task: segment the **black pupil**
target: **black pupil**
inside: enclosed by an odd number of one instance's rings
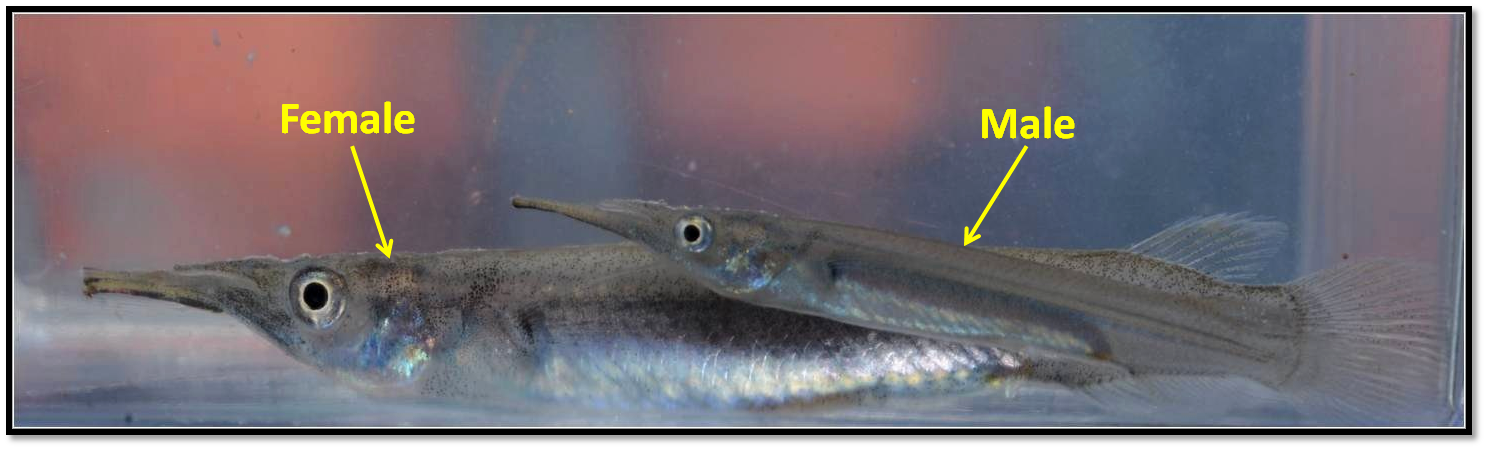
[[[683,238],[689,243],[696,243],[700,238],[700,230],[695,224],[687,224],[683,229]]]
[[[302,299],[305,305],[311,310],[319,310],[327,305],[329,294],[327,288],[322,284],[318,282],[311,282],[305,286],[302,295]]]

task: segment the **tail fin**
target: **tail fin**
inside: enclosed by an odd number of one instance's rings
[[[1406,262],[1387,260],[1372,260],[1317,273],[1293,283],[1301,324],[1296,368],[1275,386],[1307,414],[1323,420],[1340,420],[1353,423],[1418,423],[1439,424],[1449,416],[1443,398],[1447,343],[1443,312],[1447,306],[1437,287],[1438,279],[1433,269]]]

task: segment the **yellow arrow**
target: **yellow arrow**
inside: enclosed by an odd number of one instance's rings
[[[367,184],[355,147],[351,145],[351,150],[362,185],[366,193],[371,212],[378,231],[381,242],[375,246],[386,256],[390,259],[393,244],[393,240],[386,238],[376,212],[374,203]]]
[[[979,227],[996,200],[1012,174],[1027,150],[1027,146],[1024,146],[998,187],[989,203],[980,216],[973,228],[968,227],[964,228],[964,245],[967,246],[981,237],[977,232]]]

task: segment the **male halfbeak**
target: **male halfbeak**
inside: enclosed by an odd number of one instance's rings
[[[670,242],[670,234],[657,235],[657,230],[671,230],[670,223],[681,215],[685,210],[672,207],[660,202],[636,200],[604,200],[592,206],[561,202],[552,200],[516,196],[512,198],[513,206],[520,209],[531,209],[556,213],[607,230],[627,239],[654,246]]]

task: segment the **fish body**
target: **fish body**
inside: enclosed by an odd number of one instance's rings
[[[992,381],[1021,375],[1024,361],[1010,351],[874,330],[827,319],[746,304],[720,296],[664,266],[649,250],[630,244],[532,250],[461,250],[427,254],[398,253],[391,259],[375,253],[333,255],[286,260],[259,258],[178,267],[172,271],[133,273],[88,270],[85,281],[86,293],[123,293],[157,298],[233,314],[296,358],[374,395],[431,397],[478,403],[506,403],[523,400],[624,408],[754,408],[839,401],[902,394],[940,394],[983,390]]]
[[[513,205],[559,213],[641,243],[720,295],[754,304],[823,317],[869,328],[1018,351],[1059,370],[1051,376],[1098,396],[1171,396],[1176,385],[1202,392],[1203,382],[1190,379],[1247,380],[1268,386],[1306,411],[1355,417],[1418,409],[1421,402],[1437,407],[1444,354],[1442,326],[1427,270],[1394,261],[1370,261],[1312,275],[1285,285],[1244,285],[1225,280],[1252,273],[1255,259],[1277,247],[1271,223],[1228,215],[1184,222],[1126,250],[1101,251],[981,249],[844,224],[782,217],[762,212],[699,207],[675,207],[652,201],[608,200],[590,206],[516,197]]]
[[[1001,252],[957,246],[861,228],[805,221],[796,222],[806,234],[815,236],[797,261],[783,266],[763,288],[739,295],[760,304],[831,317],[867,327],[1025,351],[1045,357],[1067,357],[1092,362],[1110,362],[1134,373],[1236,375],[1277,383],[1282,375],[1276,367],[1293,363],[1300,326],[1289,300],[1294,292],[1284,286],[1250,286],[1222,282],[1199,274],[1179,283],[1206,294],[1189,295],[1065,267],[1050,262],[1015,257]],[[1132,257],[1123,262],[1131,269],[1147,272],[1179,272],[1181,268],[1156,259]],[[1118,252],[1105,266],[1117,266]],[[1175,276],[1141,277],[1157,281]]]

